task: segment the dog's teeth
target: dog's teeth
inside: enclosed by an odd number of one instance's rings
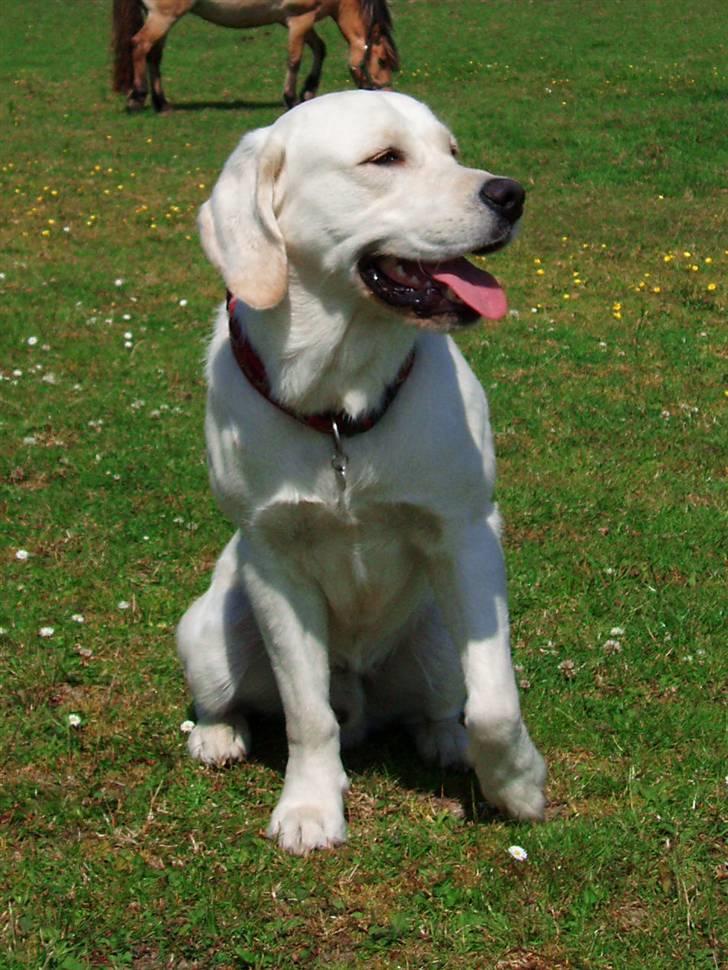
[[[421,282],[420,278],[414,273],[409,272],[403,264],[398,262],[396,265],[396,270],[398,278],[404,283],[410,287],[415,288],[419,286]]]
[[[393,257],[387,257],[380,262],[381,269],[394,281],[402,285],[412,288],[417,288],[421,281],[417,275],[409,271],[403,262]]]

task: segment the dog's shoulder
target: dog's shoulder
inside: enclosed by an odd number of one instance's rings
[[[431,434],[441,434],[449,440],[459,441],[461,434],[466,433],[480,448],[490,438],[489,407],[484,389],[452,337],[433,334],[423,334],[418,341],[416,362],[419,406],[427,416],[427,423]]]

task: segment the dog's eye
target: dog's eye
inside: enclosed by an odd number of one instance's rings
[[[396,148],[388,148],[366,160],[366,164],[373,164],[383,166],[387,166],[402,163],[404,160],[404,154]]]
[[[459,155],[459,148],[456,142],[453,139],[450,144],[450,152],[453,158],[457,158]]]

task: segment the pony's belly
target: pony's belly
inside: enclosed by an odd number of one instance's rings
[[[285,23],[288,18],[311,12],[320,6],[320,0],[197,0],[192,7],[193,13],[214,24],[235,28],[249,28],[278,23]]]

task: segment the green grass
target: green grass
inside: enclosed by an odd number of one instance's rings
[[[474,782],[420,766],[405,736],[379,738],[348,756],[350,841],[342,850],[302,860],[286,857],[260,835],[278,794],[285,754],[280,724],[258,725],[252,763],[228,772],[205,771],[187,758],[179,725],[191,712],[171,640],[175,622],[205,581],[229,530],[209,496],[204,465],[202,357],[213,307],[223,289],[197,242],[194,215],[240,133],[276,118],[286,56],[283,31],[228,32],[189,17],[174,28],[165,61],[168,94],[181,108],[170,117],[128,116],[108,89],[108,5],[8,0],[3,11],[0,195],[0,434],[2,534],[0,836],[0,968],[87,968],[396,967],[513,970],[715,968],[725,959],[725,716],[725,353],[727,238],[725,234],[725,8],[719,0],[705,0],[698,15],[675,0],[393,2],[403,66],[397,87],[426,100],[455,130],[466,163],[517,176],[529,187],[528,217],[519,243],[493,261],[516,313],[501,327],[475,329],[461,343],[489,393],[499,456],[499,500],[505,514],[515,655],[528,723],[550,765],[548,823],[534,828],[510,823],[483,810]],[[324,90],[348,86],[344,48],[331,24]],[[514,842],[528,849],[528,862],[516,863],[506,851]]]

